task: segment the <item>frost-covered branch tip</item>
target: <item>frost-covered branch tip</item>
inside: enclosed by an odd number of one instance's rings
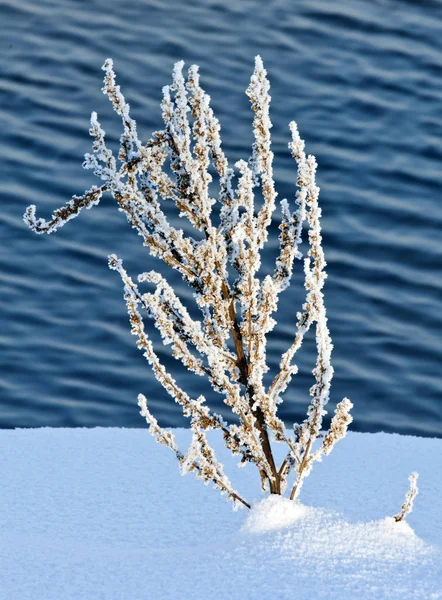
[[[247,93],[252,108],[254,140],[251,159],[238,161],[232,169],[222,147],[221,128],[201,83],[198,66],[191,66],[186,77],[182,60],[174,66],[171,85],[163,87],[162,114],[164,125],[144,143],[140,141],[135,120],[116,80],[112,59],[105,60],[103,90],[124,125],[118,155],[113,157],[96,113],[91,114],[92,152],[85,155],[84,164],[101,182],[54,212],[49,222],[37,217],[35,206],[28,207],[23,220],[37,233],[50,233],[99,202],[102,194],[108,191],[152,255],[178,272],[191,290],[201,317],[192,318],[182,301],[160,272],[150,271],[132,279],[117,256],[109,256],[109,267],[121,276],[133,336],[163,388],[179,404],[193,431],[192,443],[186,455],[179,452],[172,433],[163,429],[149,411],[144,395],[138,396],[139,406],[154,438],[175,452],[182,472],[192,471],[206,483],[210,482],[235,503],[250,506],[231,486],[205,435],[212,428],[222,435],[227,448],[244,463],[253,464],[259,472],[262,488],[273,494],[284,494],[292,474],[291,497],[295,500],[315,460],[321,460],[347,432],[352,404],[347,398],[338,404],[328,432],[320,433],[329,397],[333,369],[331,365],[332,344],[328,328],[323,291],[326,274],[322,242],[315,157],[307,156],[296,124],[292,121],[289,148],[297,166],[297,188],[291,207],[288,198],[280,202],[279,250],[273,272],[265,277],[261,275],[262,251],[267,240],[277,198],[273,170],[274,155],[271,149],[270,84],[262,60],[258,55]],[[306,297],[296,314],[297,324],[294,341],[281,358],[279,369],[268,387],[267,335],[275,326],[279,295],[288,288],[297,259],[301,259],[302,231],[308,221],[308,248],[304,261]],[[283,395],[298,370],[294,359],[310,329],[315,329],[317,357],[307,418],[289,433],[277,412]],[[221,395],[232,416],[230,423],[212,412],[205,397],[192,398],[178,383],[161,362],[146,329],[143,318],[151,320],[175,358],[194,374],[207,377],[215,392]],[[286,444],[286,458],[277,465],[273,443]],[[174,204],[179,215],[172,220],[166,217],[165,203]],[[178,224],[184,218],[197,230],[192,237]],[[258,211],[254,200],[261,195],[262,205]],[[237,184],[233,185],[236,168]]]
[[[419,476],[417,472],[413,472],[409,477],[409,489],[405,496],[404,502],[402,505],[401,510],[394,518],[396,522],[400,522],[405,520],[406,516],[412,512],[414,501],[418,493],[417,480]]]

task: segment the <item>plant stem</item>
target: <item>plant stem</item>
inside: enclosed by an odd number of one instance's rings
[[[307,464],[312,444],[312,439],[310,439],[307,444],[302,462],[301,463],[297,477],[293,488],[290,496],[290,500],[294,500],[296,496],[299,485],[301,481],[303,471]]]
[[[251,407],[253,406],[254,388],[249,383],[249,375],[248,362],[244,350],[242,335],[238,324],[235,307],[234,300],[231,296],[228,284],[223,280],[222,287],[224,298],[230,300],[229,311],[232,326],[231,331],[234,343],[238,361],[238,365],[241,375],[241,382],[245,385],[249,399],[249,403]],[[256,419],[256,424],[259,432],[262,448],[271,470],[272,478],[267,474],[271,494],[281,494],[280,477],[274,459],[269,437],[262,410],[258,407],[254,412]]]

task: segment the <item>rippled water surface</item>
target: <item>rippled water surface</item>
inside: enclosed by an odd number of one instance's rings
[[[161,126],[161,87],[169,82],[174,62],[181,59],[201,66],[202,82],[222,123],[224,148],[232,161],[249,157],[252,139],[250,108],[245,93],[256,53],[262,54],[272,85],[273,146],[279,196],[294,199],[295,166],[287,151],[289,120],[296,119],[309,151],[317,156],[328,273],[326,300],[334,350],[333,404],[347,394],[355,403],[355,429],[442,436],[441,328],[442,40],[442,1],[349,0],[191,1],[84,2],[0,0],[0,154],[0,286],[0,323],[1,357],[0,426],[144,426],[136,408],[136,393],[144,391],[159,419],[166,425],[183,425],[179,407],[158,387],[129,330],[119,277],[107,269],[107,255],[114,251],[126,260],[128,270],[134,274],[156,266],[110,197],[53,236],[35,236],[25,226],[21,217],[28,203],[36,203],[42,216],[49,217],[53,209],[94,183],[93,175],[81,169],[82,155],[91,148],[88,133],[90,111],[96,110],[112,144],[120,135],[120,122],[100,90],[104,58],[112,55],[119,79],[144,139]],[[277,329],[269,342],[269,359],[273,372],[295,333],[296,312],[302,301],[300,273],[281,300]],[[299,359],[300,370],[280,410],[288,423],[303,416],[307,404],[315,346],[310,338]],[[206,391],[202,379],[178,370],[177,378],[193,395]],[[264,261],[264,271],[273,268],[275,241]],[[175,276],[170,278],[186,299],[191,295]],[[210,402],[222,412],[221,397],[209,393]],[[280,213],[276,212],[272,232],[275,240]],[[167,365],[175,365],[160,347],[160,354]]]

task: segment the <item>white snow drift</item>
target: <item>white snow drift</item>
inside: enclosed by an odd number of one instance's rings
[[[233,513],[230,503],[191,477],[177,477],[175,457],[158,446],[145,430],[113,429],[38,429],[0,432],[0,600],[114,600],[309,599],[346,599],[421,598],[426,600],[442,598],[442,522],[440,513],[442,493],[442,440],[382,434],[350,434],[324,465],[319,464],[303,488],[300,506],[283,498],[263,497],[251,467],[239,470],[217,432],[209,432],[210,441],[232,475],[232,483],[253,502],[252,512],[245,509]],[[393,521],[403,501],[410,467],[420,472],[420,491],[412,513],[403,524]],[[174,430],[178,442],[185,448],[192,434],[186,430]]]

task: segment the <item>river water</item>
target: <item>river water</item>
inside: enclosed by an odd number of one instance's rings
[[[245,93],[256,53],[263,57],[272,86],[273,149],[279,197],[295,198],[295,166],[287,150],[289,120],[296,119],[309,151],[317,156],[328,278],[325,289],[335,371],[330,408],[346,394],[354,403],[354,429],[442,436],[441,330],[442,120],[442,2],[393,0],[203,1],[47,1],[4,0],[0,2],[0,122],[2,141],[0,148],[0,253],[1,427],[54,426],[144,426],[136,405],[136,393],[146,393],[153,411],[164,425],[184,425],[180,409],[160,388],[130,334],[119,276],[107,269],[107,255],[113,251],[123,258],[131,274],[157,267],[110,197],[52,236],[34,236],[21,221],[25,207],[32,202],[47,219],[56,207],[95,183],[92,173],[81,170],[83,153],[90,150],[89,115],[95,109],[114,149],[121,123],[101,91],[102,63],[110,55],[143,140],[161,126],[161,87],[169,82],[174,62],[181,59],[201,66],[201,81],[222,124],[224,149],[232,162],[249,156],[252,141],[250,108]],[[282,296],[277,328],[269,341],[269,362],[273,373],[295,333],[296,312],[302,301],[300,262],[293,286]],[[305,414],[314,358],[314,341],[311,337],[299,357],[299,371],[280,408],[288,425]],[[177,369],[177,380],[194,395],[207,391],[202,379]],[[270,230],[274,239],[264,259],[264,270],[273,268],[279,212]],[[225,411],[219,395],[208,392],[209,403],[219,412]],[[192,296],[175,275],[169,278],[186,300]],[[160,346],[158,351],[167,366],[177,366]]]

